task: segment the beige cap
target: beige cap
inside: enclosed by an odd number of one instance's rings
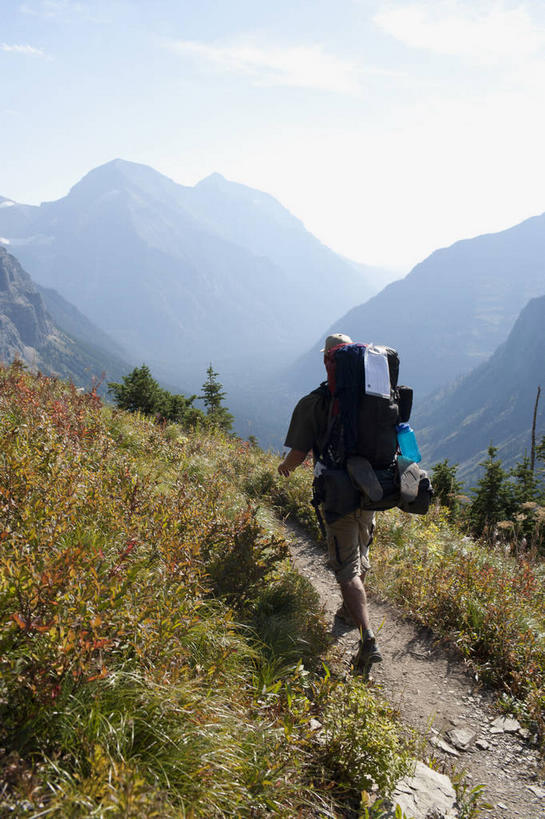
[[[342,344],[352,344],[353,342],[351,338],[347,335],[340,333],[334,333],[336,334],[329,335],[326,339],[324,348],[321,349],[321,352],[329,352],[332,348]]]

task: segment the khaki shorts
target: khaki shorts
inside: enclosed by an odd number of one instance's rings
[[[337,580],[341,582],[363,574],[370,568],[368,553],[374,527],[374,511],[358,509],[353,512],[341,518],[334,523],[326,525],[328,548],[328,564],[335,572]]]

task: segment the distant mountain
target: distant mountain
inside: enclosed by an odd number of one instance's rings
[[[99,342],[107,343],[107,339],[98,333],[95,339],[77,340],[62,330],[47,311],[44,299],[28,275],[15,258],[0,246],[0,361],[8,363],[18,358],[33,369],[72,380],[77,386],[89,387],[102,380],[105,389],[107,380],[116,380],[129,371],[129,365],[122,357],[107,349],[101,348]],[[80,319],[90,333],[93,327],[82,315]],[[64,301],[64,311],[69,310],[69,305]],[[57,294],[50,293],[48,298],[55,299]],[[76,315],[75,307],[72,315]]]
[[[317,301],[317,311],[331,314],[330,308],[324,304],[324,293],[340,288],[347,292],[338,294],[331,292],[329,296],[335,304],[338,298],[347,298],[350,306],[372,296],[381,289],[385,280],[395,278],[394,274],[381,268],[358,263],[335,253],[321,243],[305,229],[304,224],[269,194],[227,180],[217,172],[199,182],[194,188],[184,188],[184,204],[191,213],[216,234],[227,240],[247,249],[257,256],[265,256],[287,273],[296,288],[298,279],[302,278],[304,286],[319,292],[301,291],[304,298]],[[357,272],[356,276],[347,273],[348,268]],[[306,271],[313,273],[310,278]]]
[[[216,173],[193,188],[180,186],[147,166],[116,160],[89,172],[63,199],[34,207],[12,204],[0,208],[0,235],[20,258],[35,280],[45,287],[53,287],[139,360],[147,363],[171,381],[195,389],[203,382],[206,368],[211,360],[227,384],[234,388],[257,371],[281,367],[337,316],[372,293],[361,272],[320,243],[279,203],[267,194],[227,181]]]
[[[436,251],[414,268],[404,279],[391,283],[378,294],[323,328],[313,347],[291,371],[293,388],[308,387],[321,377],[322,366],[319,352],[324,336],[331,332],[342,331],[355,339],[393,346],[399,351],[401,361],[400,376],[403,382],[414,387],[419,398],[451,382],[487,359],[506,338],[519,312],[530,299],[545,294],[545,213],[502,232],[460,241],[448,248]]]
[[[97,348],[112,356],[116,356],[124,361],[128,361],[129,357],[126,351],[109,336],[88,319],[80,310],[61,296],[56,290],[38,285],[34,285],[42,297],[47,311],[57,326],[73,338],[83,343]]]
[[[492,443],[498,447],[498,454],[505,467],[513,466],[526,452],[530,454],[532,420],[538,385],[542,388],[537,427],[538,441],[545,433],[545,296],[531,300],[521,313],[507,339],[488,360],[449,388],[427,400],[415,415],[414,421],[425,462],[430,465],[446,458],[452,463],[459,463],[459,476],[469,483],[475,482],[479,472],[478,465],[485,458],[488,446]]]

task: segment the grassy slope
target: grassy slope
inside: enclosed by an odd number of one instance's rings
[[[247,495],[264,497],[312,522],[306,506],[307,473],[282,486],[275,477],[273,459],[239,441],[204,432],[187,433],[100,406],[100,399],[14,366],[0,370],[0,719],[0,812],[58,816],[181,816],[342,815],[375,780],[385,794],[407,767],[407,744],[389,709],[357,680],[334,681],[319,662],[327,641],[313,589],[290,569],[286,546],[265,503],[257,511]]]

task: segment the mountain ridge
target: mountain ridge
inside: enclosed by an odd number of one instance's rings
[[[117,378],[127,371],[128,364],[122,357],[122,351],[102,348],[99,344],[109,341],[93,332],[92,325],[88,325],[81,340],[66,332],[52,317],[47,309],[44,297],[15,257],[0,246],[0,360],[8,363],[18,358],[32,369],[71,380],[78,385],[89,388],[109,378]],[[47,299],[54,299],[57,294],[47,293]],[[63,301],[63,310],[68,311],[69,305]],[[73,317],[77,324],[79,316],[76,312]]]
[[[530,454],[530,438],[534,406],[538,386],[545,387],[545,368],[543,356],[545,341],[545,295],[530,300],[520,313],[507,339],[488,360],[447,388],[428,398],[427,402],[416,409],[414,421],[425,460],[430,463],[446,459],[459,463],[459,475],[467,483],[475,480],[479,474],[479,464],[485,457],[490,443],[498,447],[498,454],[507,469],[523,458],[524,453]],[[538,408],[537,423],[537,440],[545,435],[545,405],[542,400]]]
[[[530,299],[545,293],[545,213],[530,218],[506,230],[461,240],[448,247],[436,250],[416,266],[402,279],[392,282],[362,305],[357,305],[324,330],[312,347],[297,363],[291,380],[311,385],[320,372],[318,351],[326,334],[341,331],[356,339],[396,347],[401,357],[401,380],[412,385],[420,398],[455,380],[486,360],[506,338],[520,311]]]
[[[0,235],[6,238],[40,286],[52,287],[137,358],[162,367],[170,381],[198,386],[210,361],[237,386],[249,366],[272,369],[294,357],[293,351],[305,347],[324,321],[330,321],[344,306],[366,299],[370,291],[362,274],[323,245],[273,197],[213,174],[191,189],[178,184],[148,166],[117,159],[89,171],[62,199],[36,206],[18,215],[21,205],[4,209],[15,212],[8,223],[0,208]]]

